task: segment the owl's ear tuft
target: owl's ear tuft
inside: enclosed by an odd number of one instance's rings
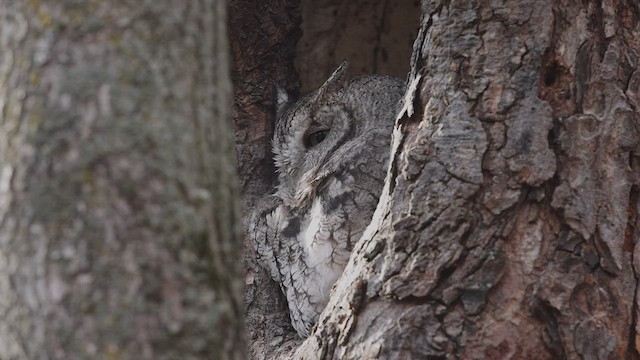
[[[349,61],[343,61],[341,65],[336,69],[328,79],[318,90],[318,98],[321,99],[327,94],[336,92],[345,84],[348,79],[348,75]]]
[[[276,85],[275,94],[275,101],[276,119],[280,119],[286,110],[291,104],[291,98],[289,94],[285,88]]]

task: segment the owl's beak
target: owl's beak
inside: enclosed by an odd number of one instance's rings
[[[310,205],[310,201],[315,197],[316,193],[322,191],[327,184],[328,176],[331,174],[324,172],[319,175],[315,172],[311,172],[306,174],[299,180],[298,185],[299,183],[298,190],[295,195],[295,201],[294,208],[300,209]]]

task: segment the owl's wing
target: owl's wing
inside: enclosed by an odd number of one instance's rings
[[[281,200],[273,196],[267,196],[258,203],[249,220],[249,231],[248,235],[256,250],[257,255],[257,259],[269,272],[274,281],[280,283],[281,279],[277,253],[279,244],[278,235],[280,227],[281,210],[278,209],[282,206]]]

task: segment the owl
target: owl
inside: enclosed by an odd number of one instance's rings
[[[274,194],[262,199],[250,219],[249,234],[256,249],[258,260],[280,286],[287,300],[292,326],[302,338],[307,337],[329,299],[331,288],[340,276],[348,260],[352,249],[370,221],[382,191],[390,150],[391,133],[404,89],[404,82],[396,78],[376,75],[364,76],[349,80],[347,76],[347,63],[343,63],[320,88],[280,112],[272,142],[275,163],[278,174],[278,184]]]

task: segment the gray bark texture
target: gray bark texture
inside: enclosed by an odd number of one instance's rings
[[[261,348],[252,352],[263,358],[342,359],[640,359],[638,276],[640,254],[638,222],[640,173],[640,10],[636,0],[574,1],[561,0],[511,1],[423,0],[420,30],[414,45],[404,109],[398,117],[392,143],[392,158],[384,192],[371,224],[358,244],[311,336],[301,343],[287,336],[262,338]],[[282,327],[280,333],[289,334],[292,330]]]
[[[244,357],[240,217],[231,121],[231,100],[225,2],[209,0],[187,1],[0,1],[0,359],[238,359]]]

